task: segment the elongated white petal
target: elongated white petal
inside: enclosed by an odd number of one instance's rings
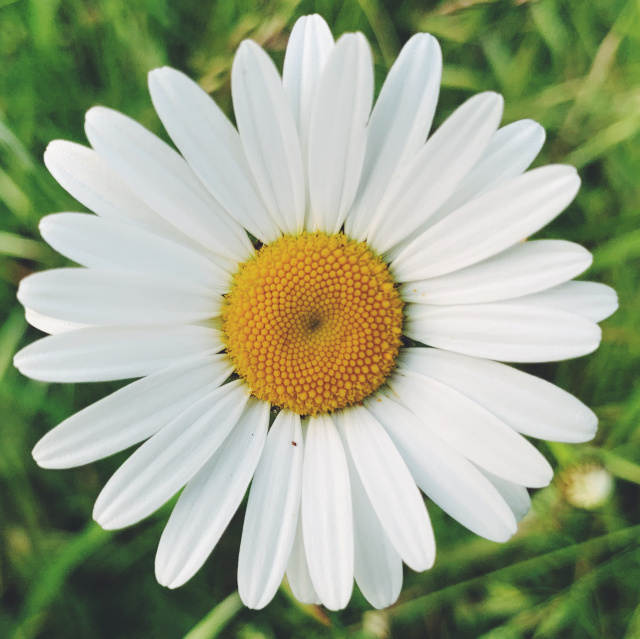
[[[496,188],[474,199],[427,230],[410,243],[392,262],[391,269],[396,281],[411,281],[447,274],[493,256],[531,235],[554,219],[574,198],[581,182],[573,166],[551,165],[536,169],[505,182]]]
[[[515,518],[519,523],[529,511],[531,507],[531,499],[526,487],[519,485],[496,476],[483,469],[479,468],[480,472],[487,478],[500,493],[512,511]]]
[[[286,570],[286,577],[292,592],[298,601],[307,604],[320,604],[321,602],[314,588],[309,571],[302,531],[302,515],[299,511],[293,545]]]
[[[220,332],[214,329],[196,326],[130,328],[92,327],[75,330],[46,337],[24,348],[15,355],[14,364],[23,374],[36,380],[52,382],[78,382],[118,380],[145,376],[179,363],[190,356],[202,353],[220,351],[223,347]]]
[[[37,312],[25,306],[25,319],[30,325],[44,332],[52,335],[88,327],[88,325],[56,319]]]
[[[423,499],[406,465],[386,432],[371,414],[363,408],[355,406],[335,414],[334,418],[347,451],[351,457],[373,508],[388,538],[407,565],[414,570],[422,571],[431,567],[435,559],[435,542],[431,525]]]
[[[411,412],[388,396],[380,393],[366,400],[365,407],[384,427],[402,456],[420,489],[447,513],[473,532],[490,540],[504,542],[512,536],[516,529],[516,522],[509,508],[500,495],[472,463],[445,441],[427,421],[422,421]]]
[[[442,438],[430,424],[422,421],[410,411],[393,399],[391,391],[373,396],[365,402],[366,409],[384,426],[406,463],[420,489],[449,515],[478,535],[492,541],[507,541],[516,530],[516,522],[501,496],[480,473],[477,468]]]
[[[578,275],[588,268],[592,261],[592,256],[587,250],[576,244],[560,240],[539,240],[519,244],[493,257],[449,274],[404,284],[399,288],[404,301],[427,304],[444,305],[472,304],[499,301],[523,296],[553,287]]]
[[[315,99],[310,122],[308,168],[311,218],[315,229],[330,234],[336,233],[340,229],[353,201],[357,189],[364,158],[367,136],[366,124],[370,114],[373,95],[373,67],[369,45],[362,34],[346,34],[340,38],[329,56],[320,80]]]
[[[435,429],[436,433],[471,461],[499,476],[519,484],[535,487],[545,486],[550,482],[553,472],[545,458],[527,441],[494,415],[462,394],[435,380],[406,370],[400,370],[388,382],[403,404],[413,411],[421,421]]]
[[[544,142],[545,132],[542,126],[531,120],[521,120],[503,127],[494,133],[481,157],[475,165],[456,187],[451,195],[438,210],[417,228],[389,251],[386,256],[387,261],[392,261],[414,240],[432,226],[474,198],[494,188],[503,182],[520,175],[527,169],[538,153]]]
[[[86,207],[101,217],[149,229],[166,228],[161,218],[138,197],[98,155],[93,149],[64,140],[57,140],[50,142],[44,154],[44,162],[49,171],[62,187]]]
[[[306,440],[303,468],[301,513],[304,542],[309,571],[315,591],[324,605],[331,610],[337,610],[345,607],[350,599],[353,585],[354,549],[352,505],[347,463],[343,446],[336,428],[328,414],[310,418]]]
[[[299,415],[282,409],[269,432],[269,436],[253,480],[246,511],[238,562],[238,588],[241,599],[249,608],[260,609],[269,603],[275,594],[283,578],[294,540],[300,503],[303,454],[303,441]]]
[[[545,141],[545,132],[543,127],[533,120],[523,119],[512,123],[500,129],[494,133],[478,162],[459,184],[450,198],[440,207],[431,220],[432,223],[446,216],[479,195],[490,190],[502,182],[520,175],[528,168],[538,154]]]
[[[284,88],[288,97],[295,123],[298,129],[303,157],[305,157],[308,147],[309,126],[312,108],[321,74],[334,45],[334,40],[328,25],[321,16],[315,14],[299,18],[294,25],[289,38],[285,54],[282,79]]]
[[[420,226],[453,192],[456,186],[478,160],[492,135],[497,129],[502,114],[503,102],[501,95],[488,92],[473,97],[456,110],[434,134],[402,174],[395,180],[392,188],[388,190],[375,214],[369,230],[367,240],[376,251],[383,254]]]
[[[204,287],[209,290],[220,294],[228,292],[231,276],[212,261],[184,246],[126,224],[92,215],[73,213],[59,213],[42,218],[39,227],[44,240],[57,251],[83,266],[102,270],[135,271],[175,278]]]
[[[594,351],[600,343],[601,333],[598,325],[583,318],[566,312],[534,305],[519,305],[517,299],[506,302],[453,306],[406,305],[405,310],[406,321],[403,330],[406,336],[428,345],[469,355],[502,361],[517,362],[540,362],[557,361],[580,356]]]
[[[354,525],[354,577],[359,588],[372,606],[379,609],[387,607],[396,601],[401,591],[403,576],[402,559],[385,533],[382,527],[356,469],[352,458],[346,448],[352,494]]]
[[[250,397],[245,409],[228,436],[213,455],[190,480],[181,495],[162,534],[156,556],[155,565],[156,577],[159,583],[170,588],[180,587],[199,570],[216,545],[242,501],[261,454],[266,439],[269,417],[269,403]]]
[[[138,194],[123,181],[93,149],[63,140],[55,140],[48,145],[44,155],[45,164],[56,180],[75,198],[85,206],[102,218],[144,230],[189,248],[211,258],[211,252],[200,243],[190,238],[160,216],[141,199]]]
[[[152,326],[185,324],[209,319],[218,315],[222,304],[222,296],[209,292],[205,288],[174,279],[143,273],[75,268],[61,268],[32,274],[21,281],[18,292],[18,299],[24,305],[38,312],[57,318],[74,322],[105,326]]]
[[[437,40],[428,34],[415,34],[404,46],[388,74],[374,108],[368,126],[367,146],[360,184],[353,207],[344,223],[348,236],[361,241],[366,239],[372,217],[392,179],[415,155],[423,145],[430,129],[438,97],[442,68],[442,54]]]
[[[242,143],[262,197],[271,215],[284,233],[296,234],[303,230],[305,207],[305,185],[302,158],[297,130],[290,106],[275,65],[264,51],[254,42],[246,39],[238,49],[232,67],[232,94],[234,109]]]
[[[597,417],[588,407],[567,392],[544,380],[499,363],[435,349],[419,348],[403,349],[397,365],[402,369],[410,370],[432,378],[458,391],[484,407],[520,433],[541,439],[576,443],[591,440],[595,434],[597,426]]]
[[[519,298],[516,303],[554,309],[575,314],[592,322],[600,322],[614,313],[618,307],[618,299],[615,290],[602,283],[578,281],[571,281],[535,294]]]
[[[33,456],[42,468],[68,468],[85,464],[121,451],[153,435],[190,406],[221,384],[232,372],[231,362],[226,355],[198,355],[184,363],[156,373],[130,384],[71,416],[45,435],[34,447]]]
[[[213,100],[195,82],[179,71],[164,66],[149,73],[149,90],[156,110],[171,138],[200,180],[233,218],[257,238],[266,243],[273,241],[279,236],[279,229],[268,213],[255,184],[237,131]]]
[[[85,126],[86,135],[99,155],[140,198],[166,221],[196,242],[208,248],[219,258],[218,263],[233,270],[235,264],[248,258],[253,251],[247,235],[239,224],[235,222],[207,191],[182,157],[149,131],[135,121],[120,113],[103,107],[94,107],[87,112]]]
[[[182,488],[213,455],[236,424],[249,397],[249,389],[239,380],[217,388],[181,414],[140,447],[116,472],[102,490],[95,503],[93,517],[105,529],[116,529],[128,526],[150,515]]]

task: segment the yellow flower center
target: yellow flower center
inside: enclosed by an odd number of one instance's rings
[[[402,304],[386,265],[363,244],[348,240],[343,234],[304,233],[299,238],[286,236],[260,249],[254,257],[241,265],[235,276],[222,313],[227,350],[239,375],[245,379],[256,396],[275,405],[305,415],[336,410],[361,401],[379,387],[393,368],[400,344],[402,317]]]

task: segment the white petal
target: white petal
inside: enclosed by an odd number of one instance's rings
[[[314,588],[309,571],[304,544],[302,529],[302,517],[299,511],[293,546],[291,552],[287,565],[286,572],[286,577],[292,592],[297,599],[302,603],[309,604],[320,604],[321,602]]]
[[[410,281],[447,274],[493,256],[533,234],[552,220],[572,201],[579,188],[580,180],[573,166],[550,165],[533,170],[506,182],[494,189],[474,199],[430,228],[410,243],[392,262],[391,269],[396,281]]]
[[[417,348],[404,348],[397,365],[401,368],[414,371],[450,386],[484,407],[520,433],[542,439],[575,443],[591,440],[595,434],[597,426],[597,417],[588,407],[567,392],[544,380],[499,363],[435,349]]]
[[[469,355],[502,361],[517,362],[542,362],[563,360],[587,354],[594,351],[600,343],[601,333],[598,325],[575,315],[563,311],[531,305],[519,305],[517,299],[506,302],[453,306],[406,305],[404,334],[424,344]]]
[[[531,508],[531,500],[527,488],[496,476],[483,469],[479,469],[500,493],[512,511],[516,520],[521,521]]]
[[[488,92],[473,97],[456,110],[441,126],[386,193],[371,223],[367,240],[379,253],[384,253],[420,226],[453,192],[456,186],[478,160],[499,123],[502,114],[503,100],[499,94]]]
[[[618,299],[615,290],[602,283],[579,281],[571,281],[538,293],[516,299],[517,303],[547,308],[551,308],[576,314],[592,322],[600,322],[614,313],[618,307]]]
[[[150,515],[182,488],[213,455],[237,423],[249,397],[249,389],[239,380],[217,388],[181,414],[140,447],[116,472],[102,490],[95,503],[93,517],[104,529],[111,530],[129,526]]]
[[[431,567],[435,559],[435,542],[431,525],[423,499],[406,465],[386,432],[371,414],[361,407],[354,406],[346,410],[335,413],[334,418],[346,449],[353,461],[374,510],[387,536],[406,564],[415,571],[422,571]]]
[[[80,268],[61,268],[36,273],[26,277],[20,283],[17,297],[22,304],[36,311],[55,318],[81,323],[104,326],[152,326],[186,324],[206,320],[219,315],[223,297],[201,287],[178,280],[142,273],[122,271],[104,271]]]
[[[280,235],[278,227],[269,215],[261,198],[258,193],[237,131],[209,95],[183,73],[168,67],[153,70],[149,75],[149,87],[154,106],[171,138],[200,180],[236,221],[263,242],[267,243],[275,240]]]
[[[406,43],[388,74],[374,108],[368,126],[367,145],[360,186],[352,209],[345,223],[345,228],[349,237],[362,241],[366,239],[371,219],[391,181],[406,164],[422,147],[430,129],[438,98],[442,67],[442,55],[437,40],[428,34],[420,33],[415,35]]]
[[[210,249],[215,255],[219,256],[218,263],[233,270],[235,264],[248,258],[252,252],[252,247],[244,231],[214,199],[200,182],[181,156],[140,124],[118,112],[102,107],[94,107],[87,112],[85,126],[86,135],[99,155],[142,200],[170,224],[195,241]]]
[[[246,39],[238,49],[232,67],[232,95],[237,124],[246,155],[264,201],[271,215],[284,233],[296,234],[302,231],[305,211],[305,186],[302,159],[298,135],[290,106],[275,65],[264,51],[254,42]]]
[[[251,397],[243,413],[224,442],[188,483],[181,495],[161,536],[155,560],[156,577],[159,583],[170,588],[180,587],[199,570],[216,545],[242,501],[263,449],[269,421],[269,403]]]
[[[535,487],[545,486],[550,482],[553,472],[545,458],[527,441],[490,412],[457,391],[431,378],[403,370],[397,372],[388,382],[405,406],[412,410],[420,420],[434,429],[438,435],[471,461],[499,476],[520,484]]]
[[[44,163],[56,180],[76,199],[100,217],[145,230],[161,237],[178,243],[204,255],[212,254],[198,242],[189,238],[176,228],[167,222],[148,206],[107,164],[94,150],[68,141],[56,140],[49,144],[44,155]]]
[[[14,364],[23,374],[36,380],[52,382],[73,382],[108,381],[146,376],[181,362],[191,355],[222,350],[223,346],[220,332],[214,329],[195,326],[176,327],[114,328],[92,327],[75,330],[46,337],[24,348],[15,355]]]
[[[154,229],[159,226],[165,228],[163,220],[138,197],[107,165],[94,150],[72,142],[60,140],[50,142],[44,154],[44,161],[47,168],[60,185],[87,208],[104,218],[134,225],[138,227]]]
[[[238,560],[238,590],[243,603],[250,608],[261,609],[269,603],[275,594],[283,578],[294,540],[300,503],[303,454],[303,441],[299,415],[282,409],[270,430],[266,445],[254,476],[247,506]]]
[[[326,22],[321,16],[315,14],[301,17],[297,20],[290,34],[285,54],[283,69],[283,85],[290,102],[292,112],[299,134],[304,158],[307,149],[311,112],[319,81],[328,57],[334,46],[334,41],[330,30]]]
[[[186,363],[171,367],[134,382],[91,405],[65,420],[41,439],[34,448],[33,457],[42,468],[69,468],[89,463],[125,449],[153,435],[186,409],[217,387],[231,374],[233,367],[227,355],[206,355],[189,359]]]
[[[25,320],[32,326],[43,332],[50,334],[56,334],[88,327],[88,325],[56,319],[37,312],[29,308],[25,308]]]
[[[319,83],[310,121],[308,168],[311,218],[315,229],[330,234],[336,233],[340,229],[353,201],[357,188],[363,163],[367,138],[366,125],[370,114],[373,95],[373,69],[370,47],[362,34],[346,34],[339,39],[329,57]]]
[[[328,415],[321,415],[310,419],[305,445],[303,469],[301,514],[305,550],[310,574],[314,588],[323,604],[330,610],[344,609],[350,598],[353,585],[354,554],[353,521],[351,495],[346,457],[341,440],[336,428]]]
[[[545,132],[543,127],[535,121],[525,119],[511,123],[495,132],[481,157],[473,168],[460,183],[450,198],[443,204],[430,221],[430,224],[445,217],[474,198],[507,180],[521,175],[530,165],[538,154],[545,141]]]
[[[352,493],[354,526],[354,576],[357,584],[365,597],[374,608],[382,609],[391,605],[397,600],[401,590],[403,577],[402,560],[385,533],[371,503],[350,455],[346,450],[349,464],[350,480]]]
[[[475,533],[490,540],[503,542],[510,538],[516,530],[516,522],[509,508],[498,492],[480,473],[478,469],[443,439],[428,422],[422,422],[413,413],[382,393],[366,399],[365,407],[385,428],[404,460],[421,490],[441,508],[460,523]]]
[[[126,224],[92,215],[73,213],[58,213],[41,218],[39,229],[45,241],[57,251],[72,260],[86,267],[105,270],[136,271],[178,278],[192,284],[197,284],[219,294],[228,292],[231,276],[212,261],[184,246]]]
[[[592,255],[580,245],[560,240],[539,240],[519,244],[491,258],[446,275],[404,284],[400,288],[403,299],[408,302],[442,305],[473,304],[510,299],[541,291],[567,281],[585,271],[592,262]]]

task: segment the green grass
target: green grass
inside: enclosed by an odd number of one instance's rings
[[[392,636],[406,638],[463,639],[562,638],[632,639],[640,637],[640,385],[640,295],[640,199],[640,0],[465,0],[385,2],[381,0],[256,1],[228,2],[148,0],[0,0],[0,433],[0,637],[11,639],[237,637],[244,639]],[[567,212],[539,235],[577,241],[592,250],[596,259],[588,277],[610,284],[620,293],[621,310],[603,324],[603,344],[597,353],[574,361],[529,368],[579,397],[597,412],[601,425],[595,441],[583,445],[539,444],[559,475],[584,460],[601,462],[615,478],[613,494],[603,506],[589,512],[572,506],[562,496],[561,481],[535,493],[533,510],[513,540],[502,546],[475,537],[430,504],[438,546],[436,566],[422,575],[407,571],[399,604],[381,613],[373,612],[357,591],[347,610],[335,614],[297,603],[284,587],[264,612],[248,611],[238,604],[235,575],[242,513],[235,517],[211,559],[194,579],[175,592],[155,583],[152,561],[168,508],[132,529],[107,534],[91,522],[92,504],[101,487],[128,453],[70,471],[39,470],[29,452],[38,439],[62,419],[105,394],[113,385],[47,385],[22,378],[10,363],[16,350],[39,335],[26,325],[14,294],[19,281],[25,274],[65,263],[37,235],[37,222],[47,212],[82,209],[49,176],[40,160],[47,143],[56,137],[83,142],[83,113],[92,105],[103,104],[123,111],[162,135],[146,89],[146,73],[167,63],[195,77],[230,113],[229,72],[234,50],[244,37],[254,37],[281,63],[288,33],[299,14],[321,12],[336,33],[359,29],[370,39],[375,55],[377,88],[405,40],[422,29],[439,37],[446,64],[437,123],[473,92],[495,89],[506,96],[505,122],[531,116],[547,128],[547,142],[537,163],[568,162],[578,167],[584,186]]]

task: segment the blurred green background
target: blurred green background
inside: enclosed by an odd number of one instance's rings
[[[640,637],[640,385],[639,277],[640,241],[640,0],[422,0],[226,1],[190,0],[0,0],[0,638],[205,638],[220,636],[248,639],[335,637],[468,638],[500,639],[558,637],[632,639]],[[505,94],[505,123],[531,116],[547,128],[547,142],[536,164],[565,161],[578,167],[584,186],[566,213],[539,235],[578,241],[594,252],[595,262],[586,277],[614,285],[620,296],[621,310],[604,324],[603,344],[596,354],[570,362],[527,368],[578,396],[598,413],[601,425],[595,441],[582,445],[538,444],[557,470],[553,485],[534,493],[533,508],[510,543],[500,545],[479,539],[429,504],[439,549],[435,567],[422,575],[406,571],[404,591],[394,608],[373,612],[357,590],[347,610],[337,613],[298,604],[284,588],[263,612],[243,609],[236,596],[236,562],[243,513],[238,514],[207,564],[194,579],[177,591],[164,590],[154,580],[153,559],[168,507],[134,528],[107,534],[91,522],[92,505],[101,487],[129,452],[69,472],[39,470],[29,452],[37,440],[58,422],[117,386],[111,384],[49,385],[23,379],[11,365],[14,352],[40,335],[27,326],[14,296],[18,282],[27,273],[65,263],[39,240],[36,224],[43,215],[60,210],[83,210],[48,175],[41,160],[46,144],[55,137],[84,142],[83,113],[95,103],[122,110],[163,136],[146,89],[147,70],[167,63],[192,75],[230,113],[229,72],[234,50],[244,37],[255,38],[281,64],[289,30],[298,16],[315,11],[326,17],[335,34],[361,29],[373,44],[378,88],[402,44],[416,31],[429,31],[440,39],[446,64],[436,124],[472,93],[491,89]],[[611,493],[588,504],[575,496],[579,473],[604,467],[614,483]]]

